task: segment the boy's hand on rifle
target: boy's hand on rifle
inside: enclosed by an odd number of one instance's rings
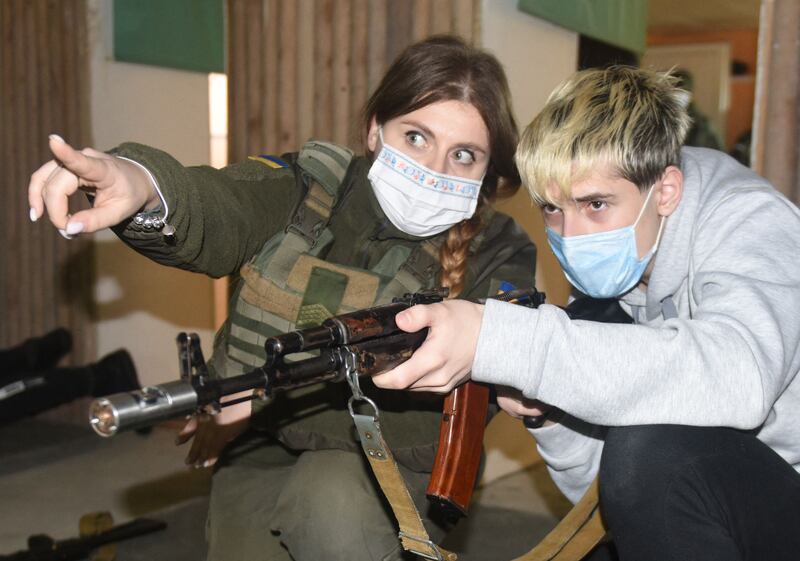
[[[215,464],[219,458],[225,446],[244,432],[249,424],[251,412],[251,402],[246,401],[232,406],[224,407],[217,415],[196,415],[192,416],[176,438],[176,444],[181,445],[193,439],[191,447],[185,460],[186,464],[196,468],[209,467]],[[249,391],[229,396],[229,400],[252,393]]]
[[[513,417],[519,419],[530,416],[538,417],[551,409],[551,406],[534,399],[525,398],[519,390],[506,386],[497,385],[496,388],[498,406],[508,414]]]
[[[483,314],[484,306],[463,300],[452,300],[430,305],[418,305],[400,313],[396,317],[397,326],[408,332],[414,332],[428,327],[430,330],[425,341],[409,360],[387,372],[374,376],[373,380],[377,386],[390,389],[407,389],[440,393],[448,393],[455,387],[468,380],[473,362]]]

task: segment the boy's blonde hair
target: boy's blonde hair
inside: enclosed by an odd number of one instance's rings
[[[680,149],[690,125],[690,119],[687,113],[689,93],[676,87],[677,79],[669,73],[659,73],[632,67],[616,66],[605,69],[594,69],[578,72],[554,90],[544,108],[523,132],[516,156],[516,161],[523,181],[537,204],[551,204],[555,202],[547,193],[549,185],[557,185],[566,199],[570,197],[570,186],[599,165],[610,164],[620,176],[645,190],[658,180],[669,165],[680,165]]]

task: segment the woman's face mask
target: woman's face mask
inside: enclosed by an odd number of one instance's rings
[[[475,180],[438,173],[426,167],[384,142],[380,128],[381,148],[367,175],[377,199],[384,213],[396,227],[407,234],[424,237],[435,235],[472,216],[476,208],[483,178]]]
[[[433,102],[421,108],[390,120],[382,127],[373,122],[367,146],[377,154],[368,175],[373,191],[384,213],[397,228],[406,233],[422,237],[433,236],[473,216],[476,210],[482,184],[490,158],[489,132],[478,110],[469,103],[453,100]]]
[[[598,233],[565,237],[548,227],[546,231],[551,248],[559,261],[567,279],[583,293],[596,298],[608,298],[617,297],[631,290],[639,281],[657,249],[663,225],[663,216],[654,246],[640,260],[638,256],[635,231],[652,194],[652,186],[637,217],[631,226]]]

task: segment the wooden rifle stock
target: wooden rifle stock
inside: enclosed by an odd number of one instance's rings
[[[462,516],[466,514],[476,482],[481,459],[484,431],[487,419],[489,390],[487,386],[470,381],[454,389],[445,399],[436,458],[426,493],[429,499],[441,505],[452,505]]]

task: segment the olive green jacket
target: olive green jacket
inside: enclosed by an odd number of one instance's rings
[[[209,167],[184,167],[163,151],[128,142],[111,151],[141,163],[155,175],[169,206],[169,222],[175,229],[173,241],[157,232],[147,232],[129,221],[114,228],[124,242],[156,262],[217,277],[233,275],[258,254],[272,237],[282,233],[306,189],[295,165],[296,153],[282,157],[290,165],[276,169],[254,159],[219,170]],[[399,231],[383,214],[366,177],[371,162],[359,156],[350,164],[328,227],[335,238],[318,257],[330,263],[370,271],[388,282],[421,239]],[[346,405],[349,389],[346,384],[321,384],[279,395],[254,418],[254,424],[274,432],[283,443],[294,449],[339,448],[357,450],[359,446]],[[517,224],[508,216],[492,211],[487,214],[487,227],[472,241],[463,298],[474,299],[496,293],[502,280],[519,287],[533,286],[536,248]],[[387,439],[399,461],[414,469],[429,470],[434,456],[441,411],[441,397],[416,393],[379,390],[367,382],[361,384],[381,409],[381,423]],[[219,363],[219,355],[225,352],[226,326],[216,337],[212,368]]]

